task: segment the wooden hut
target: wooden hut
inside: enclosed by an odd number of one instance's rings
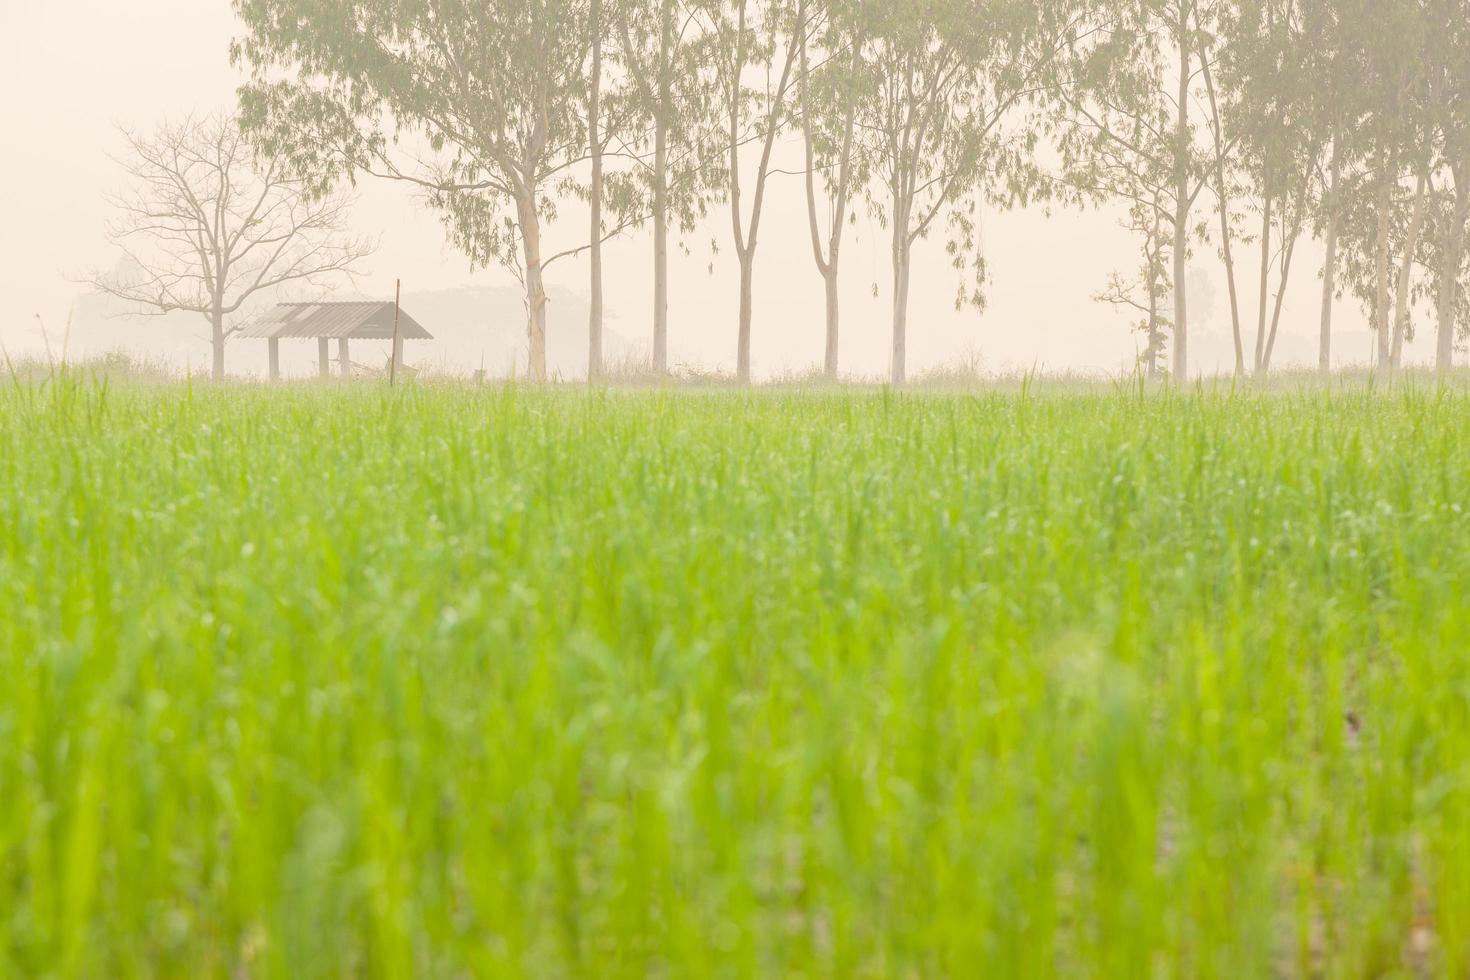
[[[394,341],[393,360],[400,368],[403,363],[404,342],[410,340],[433,340],[431,334],[393,302],[318,302],[281,304],[241,332],[241,337],[268,340],[270,375],[272,381],[280,378],[279,342],[283,339],[317,339],[319,349],[319,371],[322,378],[330,377],[330,344],[336,339],[341,377],[351,379],[350,340]]]

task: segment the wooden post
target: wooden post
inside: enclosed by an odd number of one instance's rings
[[[338,350],[341,369],[341,376],[344,381],[350,381],[352,378],[352,369],[350,357],[349,340],[346,336],[339,339],[339,345]]]
[[[271,381],[276,382],[280,380],[280,371],[279,342],[278,338],[273,337],[268,339],[269,357],[269,376]]]
[[[391,359],[390,364],[390,387],[396,386],[396,375],[403,358],[403,343],[400,334],[401,292],[401,278],[396,281],[395,296],[395,305],[394,328]]]
[[[330,377],[330,365],[329,342],[326,337],[318,338],[319,344],[319,378],[326,379]]]

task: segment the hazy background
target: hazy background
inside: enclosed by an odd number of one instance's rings
[[[232,107],[240,76],[228,63],[227,46],[237,30],[228,0],[2,0],[9,43],[0,65],[0,130],[9,135],[0,158],[0,338],[12,355],[44,351],[43,322],[58,355],[70,316],[69,353],[77,357],[118,349],[198,370],[209,363],[204,320],[114,317],[115,307],[74,281],[117,260],[102,236],[108,213],[104,194],[124,186],[117,124],[148,130],[167,116]],[[987,371],[1030,369],[1111,373],[1132,369],[1142,338],[1128,329],[1130,319],[1093,300],[1114,268],[1132,272],[1138,264],[1136,240],[1117,226],[1117,211],[999,212],[985,212],[984,241],[992,275],[987,311],[954,310],[956,279],[939,242],[929,242],[916,257],[909,340],[912,371],[975,360]],[[518,284],[503,269],[476,270],[446,242],[437,215],[401,184],[367,183],[355,211],[356,229],[382,241],[357,283],[337,295],[391,299],[395,276],[404,280],[404,304],[441,342],[409,347],[409,362],[508,373],[525,332]],[[753,361],[758,378],[800,371],[821,364],[824,300],[810,251],[801,179],[773,176],[757,261]],[[670,354],[673,365],[726,370],[734,367],[737,286],[727,205],[718,207],[671,262]],[[842,368],[847,375],[886,374],[890,320],[886,239],[863,219],[844,250]],[[610,244],[606,255],[609,352],[612,360],[647,348],[652,294],[649,236],[638,233]],[[1190,277],[1192,369],[1199,374],[1229,370],[1233,362],[1225,286],[1213,246],[1199,248]],[[550,361],[554,372],[584,371],[586,262],[571,260],[550,269]],[[1315,365],[1322,252],[1316,243],[1304,244],[1286,305],[1276,361],[1280,366]],[[1339,366],[1370,363],[1370,334],[1355,300],[1339,301],[1333,357]],[[584,209],[568,204],[550,235],[549,252],[575,243],[586,225]],[[260,373],[265,363],[264,342],[238,341],[228,351],[230,373]],[[282,345],[288,373],[305,373],[314,365],[315,343]],[[1254,275],[1241,269],[1241,304],[1253,335]],[[1432,329],[1421,329],[1405,360],[1424,361],[1433,355]],[[787,168],[799,166],[794,133],[786,148]]]

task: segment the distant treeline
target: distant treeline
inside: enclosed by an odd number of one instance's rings
[[[827,297],[826,372],[838,371],[843,230],[863,210],[890,236],[893,304],[892,381],[904,381],[909,283],[916,243],[942,239],[957,273],[959,303],[984,304],[987,273],[975,218],[977,206],[1122,202],[1139,247],[1136,267],[1114,274],[1099,297],[1136,311],[1148,370],[1188,374],[1189,306],[1184,272],[1191,250],[1216,249],[1223,261],[1239,373],[1268,372],[1299,243],[1316,235],[1325,245],[1320,364],[1329,366],[1334,297],[1361,301],[1376,332],[1379,367],[1396,368],[1423,311],[1438,333],[1438,364],[1446,369],[1468,317],[1465,231],[1470,215],[1470,0],[479,0],[233,0],[244,28],[231,57],[251,74],[240,95],[240,125],[256,152],[321,196],[366,175],[398,180],[428,194],[456,243],[475,263],[502,263],[517,273],[527,292],[531,376],[545,377],[545,268],[570,254],[591,254],[590,372],[602,371],[601,243],[636,228],[651,228],[652,346],[656,369],[667,369],[669,241],[718,209],[729,211],[728,249],[741,269],[735,338],[739,378],[749,379],[754,265],[780,145],[800,142],[815,278]],[[545,231],[572,198],[589,205],[572,251],[548,255]],[[1258,304],[1243,309],[1240,283],[1253,276]]]

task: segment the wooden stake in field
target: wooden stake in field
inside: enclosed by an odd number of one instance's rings
[[[394,328],[391,359],[390,364],[390,387],[396,387],[396,373],[399,362],[402,356],[402,344],[399,327],[401,310],[401,278],[396,280],[395,293]]]

